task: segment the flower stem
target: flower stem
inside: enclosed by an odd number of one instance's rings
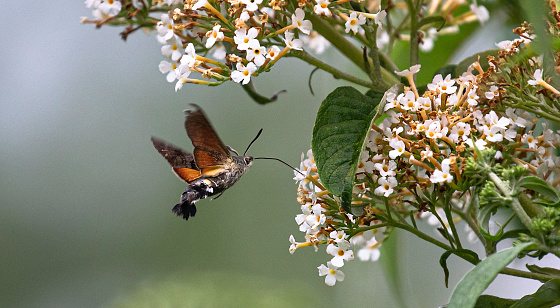
[[[330,42],[336,48],[363,71],[365,71],[364,59],[362,51],[348,40],[328,23],[317,15],[312,14],[306,17],[312,22],[314,30],[315,30]],[[381,73],[385,82],[384,84],[380,83],[374,85],[373,89],[384,92],[391,86],[400,82],[393,74],[381,66]],[[374,67],[371,58],[367,57],[370,62],[370,67]]]
[[[361,79],[354,76],[341,71],[329,65],[310,55],[306,52],[301,50],[290,50],[292,51],[285,56],[290,57],[295,57],[300,59],[331,74],[334,76],[332,77],[343,79],[348,81],[371,89],[376,89],[372,82]]]
[[[523,224],[534,236],[538,237],[538,235],[532,226],[531,219],[525,211],[517,198],[512,196],[512,192],[509,186],[505,183],[493,172],[488,173],[489,178],[506,198],[512,198],[512,202],[509,207],[512,209]]]

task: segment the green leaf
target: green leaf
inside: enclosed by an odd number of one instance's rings
[[[467,257],[471,257],[476,265],[480,260],[478,256],[474,251],[466,249],[452,249],[454,250],[449,250],[443,253],[439,261],[444,271],[446,288],[448,287],[449,271],[447,267],[446,261],[450,255],[456,253],[454,254],[461,255]]]
[[[422,19],[417,25],[417,29],[420,29],[422,26],[427,25],[431,23],[438,23],[439,25],[440,26],[436,29],[439,31],[445,25],[446,21],[444,17],[440,16],[430,16]]]
[[[527,295],[518,300],[506,299],[488,295],[483,295],[478,298],[475,308],[539,308],[554,307],[560,303],[560,279],[554,279],[548,281],[544,284],[533,294]]]
[[[245,91],[256,103],[261,104],[265,104],[273,102],[277,100],[279,94],[282,93],[286,92],[286,90],[281,90],[279,91],[269,98],[262,95],[257,92],[256,91],[252,82],[247,83],[249,84],[243,85],[242,86],[242,87]]]
[[[455,69],[455,76],[460,76],[467,71],[469,66],[475,62],[480,58],[480,64],[483,70],[487,70],[489,66],[488,61],[486,60],[488,56],[492,56],[496,57],[498,55],[499,49],[492,49],[490,50],[482,51],[466,58],[459,63]]]
[[[474,307],[477,308],[509,308],[514,304],[518,301],[516,300],[510,299],[506,299],[494,296],[488,295],[483,295],[478,298],[478,299]]]
[[[312,150],[316,163],[320,179],[329,192],[342,198],[342,208],[350,213],[352,188],[362,149],[378,106],[381,100],[377,100],[368,95],[364,95],[352,87],[339,87],[329,94],[319,108],[313,131]]]
[[[496,235],[492,235],[491,233],[486,231],[484,228],[480,227],[479,226],[480,231],[484,238],[493,242],[497,242],[500,241],[504,233],[503,226],[502,227],[499,223],[495,222],[500,228]]]
[[[479,229],[483,231],[487,234],[489,234],[489,226],[490,218],[494,215],[495,215],[499,206],[499,204],[488,204],[488,205],[484,207],[479,211],[478,216],[479,225]]]
[[[474,307],[479,296],[495,278],[501,270],[505,267],[521,252],[533,244],[534,243],[525,243],[508,249],[503,250],[490,256],[483,260],[474,268],[468,272],[458,284],[454,290],[449,303],[448,308],[465,308]]]
[[[553,276],[560,277],[560,270],[555,268],[545,267],[540,267],[536,265],[532,265],[528,264],[525,266],[532,272],[536,273],[549,275]]]
[[[534,294],[524,296],[515,304],[510,307],[512,308],[541,308],[554,307],[560,303],[560,279],[552,279],[547,282],[540,287]]]
[[[537,177],[533,176],[528,176],[523,178],[519,181],[518,186],[535,191],[550,200],[552,202],[534,202],[547,206],[553,206],[555,207],[560,206],[560,193],[553,187],[547,182]]]

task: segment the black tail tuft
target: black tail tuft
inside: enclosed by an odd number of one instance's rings
[[[195,204],[190,202],[186,199],[184,202],[176,204],[173,208],[172,210],[176,215],[181,217],[186,220],[190,217],[194,217],[196,213],[196,209]]]

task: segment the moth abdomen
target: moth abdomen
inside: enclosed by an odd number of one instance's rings
[[[196,213],[195,203],[199,200],[218,193],[215,189],[215,183],[205,178],[199,178],[190,184],[181,195],[180,203],[175,205],[172,210],[175,214],[182,217],[183,219],[188,220],[189,217],[194,217]]]

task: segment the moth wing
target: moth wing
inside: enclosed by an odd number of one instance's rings
[[[174,173],[181,179],[189,183],[201,176],[200,171],[195,162],[194,155],[181,149],[181,148],[156,137],[152,137],[151,139],[155,148],[166,160],[172,167]]]
[[[175,168],[174,166],[173,171],[179,178],[184,180],[188,183],[190,184],[191,183],[202,176],[201,171],[188,168]]]
[[[196,146],[193,151],[197,166],[202,170],[207,169],[221,169],[226,165],[231,164],[232,159],[230,155],[224,155],[223,153],[219,152],[207,147],[203,146]]]
[[[195,148],[201,146],[210,149],[215,152],[219,153],[226,157],[231,157],[229,151],[220,139],[207,119],[205,115],[198,105],[192,104],[197,109],[193,111],[189,110],[186,111],[185,127],[188,135],[192,143]],[[197,163],[198,165],[198,158]]]

